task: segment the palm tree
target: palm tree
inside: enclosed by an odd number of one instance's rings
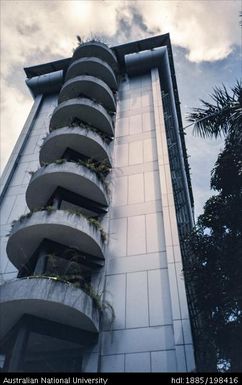
[[[216,138],[222,134],[226,136],[231,133],[234,133],[242,130],[242,87],[241,82],[237,81],[234,87],[231,88],[232,94],[229,94],[225,86],[219,87],[215,87],[211,96],[214,103],[212,103],[201,100],[203,107],[197,108],[193,108],[193,111],[188,115],[187,120],[193,124],[194,124],[194,132],[202,137],[214,137]]]
[[[224,149],[219,155],[211,174],[211,188],[217,192],[205,204],[203,214],[199,216],[196,226],[187,241],[187,248],[189,257],[185,265],[184,271],[190,286],[193,290],[194,300],[194,307],[199,315],[199,322],[200,328],[197,332],[199,363],[202,371],[233,371],[242,371],[242,268],[241,250],[242,246],[242,224],[241,220],[242,212],[242,92],[241,83],[237,82],[229,94],[224,86],[215,89],[211,96],[213,103],[202,101],[203,107],[194,109],[187,119],[194,124],[194,131],[202,137],[215,138],[221,135],[225,136],[225,144]]]

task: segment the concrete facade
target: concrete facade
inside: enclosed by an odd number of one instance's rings
[[[152,51],[148,48],[139,53],[122,54],[126,65],[120,79],[117,97],[117,110],[114,139],[110,145],[112,166],[111,176],[108,177],[111,200],[108,212],[102,219],[103,226],[108,235],[108,241],[105,247],[105,264],[99,273],[94,274],[92,281],[94,286],[104,293],[104,299],[112,304],[116,317],[110,329],[110,324],[103,322],[100,328],[98,342],[83,358],[82,370],[97,372],[189,372],[195,369],[193,347],[185,287],[182,269],[181,251],[169,155],[169,149],[162,97],[162,92],[165,88],[170,95],[175,123],[177,121],[174,91],[171,79],[167,48],[165,44],[162,48]],[[7,234],[11,231],[11,222],[29,211],[24,196],[31,177],[29,172],[34,171],[39,167],[39,153],[43,138],[47,135],[53,112],[58,102],[58,93],[36,95],[33,107],[4,172],[2,186],[3,190],[0,215],[1,219],[1,276],[2,282],[16,279],[18,272],[6,255]],[[115,47],[114,52],[121,54],[125,47]],[[182,153],[177,153],[182,165]],[[189,194],[187,194],[187,204],[190,208]],[[161,75],[164,68],[166,75]]]

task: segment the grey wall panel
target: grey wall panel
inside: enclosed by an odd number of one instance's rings
[[[129,256],[128,258],[124,257],[114,258],[110,259],[107,264],[107,274],[119,274],[125,272],[129,273],[130,272],[135,272],[151,270],[156,269],[165,268],[167,267],[166,252],[162,252],[160,253],[147,253],[133,256]]]
[[[177,371],[176,358],[176,354],[174,350],[169,350],[171,351],[163,351],[151,352],[151,360],[152,372],[175,372]]]
[[[145,352],[149,351],[166,350],[170,350],[174,348],[174,344],[173,331],[172,326],[167,326],[145,327],[143,328],[127,329],[110,332],[103,332],[102,341],[102,355],[125,353]]]
[[[127,242],[127,218],[121,218],[119,219],[112,219],[110,222],[109,246],[109,253],[112,259],[113,258],[122,256],[126,256]]]
[[[28,172],[35,171],[39,166],[39,151],[43,135],[48,131],[49,121],[52,113],[56,105],[57,100],[57,96],[53,95],[44,98],[38,109],[31,115],[26,123],[26,127],[24,131],[21,135],[25,137],[27,133],[27,127],[30,131],[27,141],[23,141],[24,145],[21,149],[21,153],[17,154],[18,159],[18,163],[13,175],[6,186],[4,196],[0,208],[0,214],[1,228],[2,232],[6,228],[5,233],[9,233],[11,222],[18,219],[21,215],[25,214],[28,210],[25,199],[26,188],[31,176]],[[7,238],[4,238],[1,256],[1,272],[3,275],[3,279],[6,280],[15,277],[17,273],[16,269],[9,261],[6,252],[6,246]],[[11,160],[17,151],[17,147],[14,149],[10,159]],[[10,164],[6,166],[10,168]],[[18,145],[18,152],[20,148]]]
[[[124,354],[119,354],[117,355],[111,355],[103,356],[101,360],[101,372],[124,372]]]
[[[107,276],[105,290],[105,300],[113,304],[113,309],[115,313],[115,320],[111,326],[112,330],[125,328],[126,294],[126,274],[122,274],[116,275]],[[106,328],[110,329],[110,326],[107,321]]]
[[[134,372],[138,373],[139,372],[150,372],[151,370],[150,359],[150,355],[149,351],[144,353],[140,353],[126,354],[125,357],[125,372]]]
[[[168,273],[167,269],[160,269],[158,270],[152,270],[148,272],[148,282],[149,302],[150,324],[152,326],[159,325],[172,324],[171,299],[169,290]]]
[[[128,238],[127,251],[128,255],[134,255],[146,253],[146,236],[145,219],[145,215],[142,215],[138,216],[128,217]]]
[[[135,273],[131,273],[127,274],[127,285],[126,308],[126,328],[141,327],[149,326],[148,296],[147,272],[139,272]]]

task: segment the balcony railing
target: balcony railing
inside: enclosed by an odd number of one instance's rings
[[[47,205],[50,199],[58,187],[60,187],[80,196],[88,199],[102,206],[108,207],[108,197],[105,185],[97,174],[86,167],[80,164],[63,160],[60,160],[64,162],[60,164],[53,163],[41,168],[34,173],[28,186],[26,193],[26,201],[30,210],[39,209]]]
[[[31,212],[24,216],[14,223],[13,227],[9,236],[7,247],[7,253],[10,261],[20,270],[31,258],[43,239],[47,239],[53,242],[69,246],[98,258],[104,259],[105,255],[105,234],[97,220],[86,218],[78,212],[73,212],[66,210],[55,210],[50,207],[41,211]]]
[[[40,152],[40,164],[42,165],[53,162],[61,158],[67,149],[70,149],[81,155],[94,160],[100,162],[106,161],[111,166],[111,158],[110,151],[108,145],[100,135],[89,128],[83,128],[86,126],[81,127],[76,125],[72,127],[64,127],[57,130],[52,131],[45,139],[41,147]]]
[[[106,45],[105,44],[100,42],[94,41],[93,42],[89,41],[89,42],[84,43],[77,47],[73,55],[73,61],[83,57],[96,57],[104,61],[110,65],[115,72],[117,72],[118,68],[118,63],[115,55],[111,49]]]
[[[112,90],[116,91],[118,86],[116,76],[113,71],[109,64],[102,60],[98,58],[94,57],[84,57],[74,61],[69,67],[66,74],[65,80],[67,81],[77,76],[83,75],[87,75],[94,76],[100,79],[106,83]]]
[[[71,284],[52,278],[43,278],[32,277],[24,279],[18,279],[7,282],[0,286],[0,304],[1,306],[0,321],[1,326],[0,331],[0,338],[7,334],[23,314],[28,314],[63,324],[67,327],[70,326],[80,329],[95,332],[99,331],[99,310],[92,298],[81,289],[75,287]]]
[[[50,130],[60,128],[71,125],[76,118],[98,129],[111,136],[113,136],[113,124],[112,119],[104,107],[99,104],[94,102],[89,99],[85,98],[75,98],[62,103],[54,110],[52,117],[50,121]]]
[[[81,94],[84,97],[89,98],[100,104],[108,110],[115,112],[116,110],[116,102],[114,98],[113,94],[110,88],[106,84],[106,83],[94,76],[81,75],[69,80],[65,82],[61,90],[59,95],[58,102],[61,103],[70,99],[78,98]]]

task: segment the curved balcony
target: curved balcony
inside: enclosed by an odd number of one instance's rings
[[[107,134],[113,137],[113,125],[112,120],[110,116],[107,112],[104,107],[86,98],[77,98],[75,99],[71,99],[62,103],[56,107],[51,118],[50,123],[50,130],[56,129],[71,125],[74,119],[78,119],[92,126],[93,126]]]
[[[72,162],[66,162],[62,164],[50,164],[41,168],[35,172],[31,179],[26,192],[26,201],[30,210],[39,209],[46,206],[49,200],[57,188],[57,187],[61,187],[83,197],[91,200],[103,206],[108,206],[108,198],[103,183],[98,178],[94,172],[83,166]]]
[[[57,210],[55,211],[40,211],[30,214],[26,217],[17,221],[13,227],[7,243],[7,253],[10,261],[19,269],[23,267],[31,257],[42,241],[45,239],[62,244],[66,246],[74,248],[84,253],[89,254],[98,258],[104,259],[104,249],[105,247],[102,241],[101,232],[84,217],[76,214],[72,214],[63,210]]]
[[[73,59],[75,60],[84,57],[96,57],[104,61],[109,64],[112,68],[113,70],[117,72],[118,68],[118,63],[115,55],[111,49],[103,43],[94,41],[92,42],[87,42],[82,44],[74,50]]]
[[[110,88],[101,80],[93,76],[81,75],[67,81],[63,86],[61,90],[58,98],[58,102],[61,103],[70,99],[79,98],[80,94],[85,97],[89,98],[104,106],[108,110],[112,111],[112,112],[116,111],[116,103],[112,92]]]
[[[82,75],[87,75],[94,76],[100,79],[106,83],[111,89],[116,91],[118,87],[116,77],[112,69],[109,64],[98,58],[92,57],[85,57],[74,61],[69,67],[66,74],[65,81],[67,81],[75,77]]]
[[[86,293],[70,284],[49,279],[39,278],[28,278],[26,279],[19,279],[7,282],[0,287],[0,305],[1,309],[0,322],[1,326],[0,331],[0,338],[4,337],[24,314],[28,314],[66,325],[93,332],[98,332],[99,328],[99,312],[92,300]]]
[[[64,127],[57,130],[53,131],[46,137],[40,150],[40,155],[39,157],[41,166],[45,163],[51,163],[58,159],[61,159],[63,155],[67,148],[68,148],[82,155],[100,162],[106,160],[111,166],[111,158],[108,146],[101,138],[98,134],[90,130],[78,127]]]

